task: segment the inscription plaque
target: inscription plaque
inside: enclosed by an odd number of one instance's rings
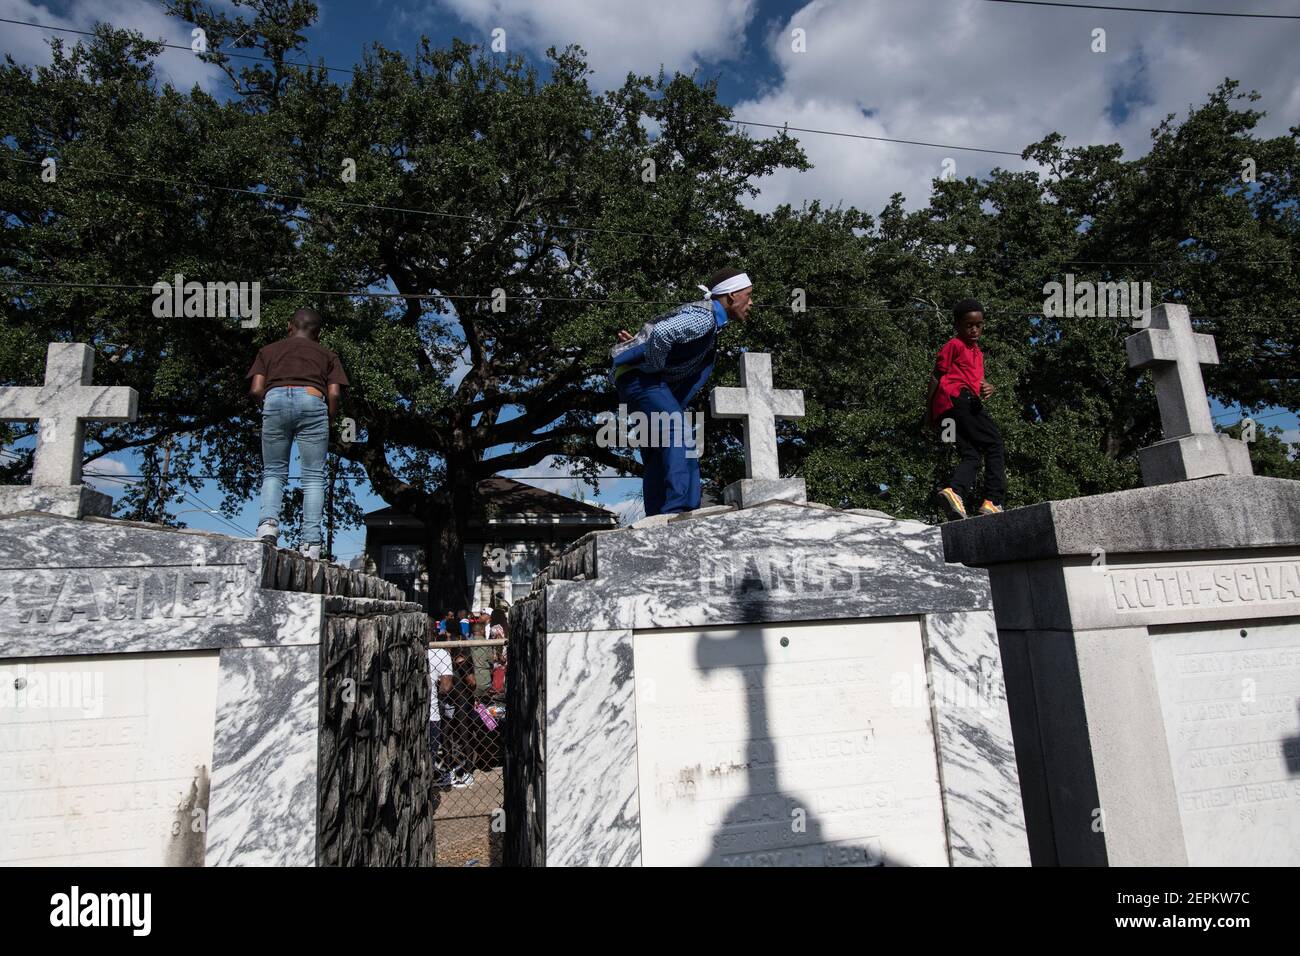
[[[1152,652],[1189,865],[1300,865],[1300,619],[1291,622],[1226,626],[1181,627],[1152,636]]]
[[[212,762],[218,667],[217,651],[54,658],[0,661],[0,865],[202,865],[206,822],[208,775]]]
[[[921,631],[916,619],[819,624],[766,624],[736,628],[659,630],[633,634],[643,864],[648,865],[948,865],[932,723],[928,706],[898,705],[895,678],[924,667]]]

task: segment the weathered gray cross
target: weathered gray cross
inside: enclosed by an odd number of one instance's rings
[[[1219,364],[1214,337],[1193,331],[1187,306],[1164,303],[1150,310],[1150,327],[1125,339],[1129,366],[1140,370],[1151,366],[1161,419],[1163,440],[1138,452],[1145,485],[1227,474],[1252,474],[1249,453],[1244,443],[1215,431],[1200,366]]]
[[[711,412],[714,418],[741,418],[742,425],[747,479],[779,479],[775,420],[804,417],[803,390],[774,390],[772,382],[771,354],[750,352],[742,354],[740,369],[741,388],[718,387],[712,390],[710,398]]]
[[[1130,367],[1138,369],[1154,367],[1153,373],[1164,438],[1171,438],[1192,434],[1214,434],[1214,429],[1200,365],[1218,365],[1217,348],[1213,336],[1193,332],[1187,306],[1163,304],[1151,310],[1151,326],[1127,338],[1125,343]]]
[[[81,484],[85,420],[130,421],[136,417],[138,393],[130,387],[92,386],[94,352],[88,345],[76,343],[51,343],[48,348],[45,381],[42,387],[0,387],[0,420],[35,421],[39,422],[39,438],[35,453],[31,484],[35,486],[65,486]]]

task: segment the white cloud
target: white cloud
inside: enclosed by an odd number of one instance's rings
[[[611,511],[618,515],[621,526],[626,527],[645,517],[644,502],[642,498],[628,498],[611,505],[605,506]]]
[[[1018,151],[1053,130],[1067,135],[1067,146],[1120,142],[1128,159],[1147,152],[1150,131],[1168,112],[1183,115],[1227,75],[1265,95],[1257,106],[1270,114],[1258,129],[1268,136],[1284,132],[1288,119],[1300,114],[1300,74],[1276,66],[1292,60],[1294,37],[1266,21],[1016,8],[965,0],[862,4],[853,0],[813,0],[768,35],[768,48],[783,74],[778,85],[734,107],[737,118],[903,139]],[[998,164],[1009,169],[1026,168],[1019,158],[795,133],[816,168],[808,173],[782,173],[764,180],[760,209],[807,199],[841,200],[876,214],[896,190],[905,193],[910,208],[924,204],[945,157],[955,158],[957,176],[982,175]],[[1108,53],[1091,52],[1092,29],[1106,28]],[[1107,108],[1120,96],[1130,112],[1117,125]],[[791,50],[791,28],[806,30],[806,53]],[[771,130],[753,129],[751,135],[772,136]]]
[[[131,473],[128,463],[111,457],[105,457],[94,460],[83,469],[83,475],[85,482],[93,488],[106,494],[115,496],[120,494],[127,488],[126,484],[120,481],[97,479],[97,476],[123,476]]]
[[[674,70],[688,72],[703,61],[717,62],[737,58],[743,50],[745,30],[755,11],[756,0],[658,0],[654,3],[611,2],[607,0],[473,0],[441,0],[444,6],[484,33],[479,42],[489,45],[493,28],[505,28],[508,51],[541,54],[551,44],[561,49],[575,41],[587,49],[589,65],[596,71],[598,84],[611,87],[620,85],[628,71],[656,76],[661,65],[671,74]]]
[[[56,13],[45,6],[25,0],[0,0],[0,17],[70,29],[93,30],[97,22],[107,23],[118,29],[136,29],[147,39],[189,46],[192,26],[166,14],[160,4],[146,0],[98,0],[94,3],[77,3],[65,13]],[[184,50],[166,49],[155,60],[158,76],[186,92],[196,84],[208,90],[215,89],[224,78],[220,70]],[[5,49],[19,63],[26,65],[44,65],[50,62],[49,39],[60,36],[68,49],[80,41],[88,42],[92,38],[30,27],[5,24]]]

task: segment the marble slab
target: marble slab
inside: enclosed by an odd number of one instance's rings
[[[641,843],[636,754],[636,712],[633,697],[631,633],[623,630],[548,634],[546,679],[547,723],[547,866],[589,865],[624,866],[640,864]]]
[[[1300,619],[1285,622],[1180,628],[1151,636],[1151,649],[1188,863],[1194,866],[1300,866]]]
[[[729,628],[644,631],[634,635],[643,855],[645,865],[705,866],[869,866],[947,865],[947,845],[931,715],[923,694],[918,707],[896,697],[897,679],[925,669],[920,624],[915,618],[902,620],[759,624]]]
[[[1026,866],[1030,864],[1025,819],[997,631],[991,610],[926,615],[924,622],[927,676],[930,683],[930,701],[938,737],[938,752],[952,866]]]
[[[57,657],[38,660],[0,660],[0,865],[123,866],[203,865],[218,678],[218,654],[210,652]]]
[[[65,486],[37,485],[18,485],[0,486],[0,516],[28,511],[41,512],[72,518],[80,518],[87,515],[108,517],[111,513],[113,501],[111,497],[85,484]]]
[[[316,863],[318,727],[320,650],[317,646],[226,649],[221,652],[213,762],[211,803],[208,821],[206,865],[304,866]]]

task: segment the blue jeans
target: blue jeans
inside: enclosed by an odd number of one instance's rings
[[[302,389],[277,387],[266,393],[262,410],[262,446],[264,467],[259,522],[279,521],[292,444],[297,441],[301,463],[303,493],[303,545],[321,544],[321,522],[324,500],[324,470],[329,434],[328,407],[325,400]]]
[[[643,486],[644,507],[647,516],[664,513],[677,513],[699,509],[701,498],[701,485],[699,457],[687,457],[685,445],[679,443],[669,448],[641,447],[640,452],[644,467]],[[662,376],[632,368],[617,377],[616,386],[619,399],[633,412],[670,412],[680,416],[683,423],[691,400],[707,381],[712,371],[711,363],[703,368],[697,376],[670,384]]]

